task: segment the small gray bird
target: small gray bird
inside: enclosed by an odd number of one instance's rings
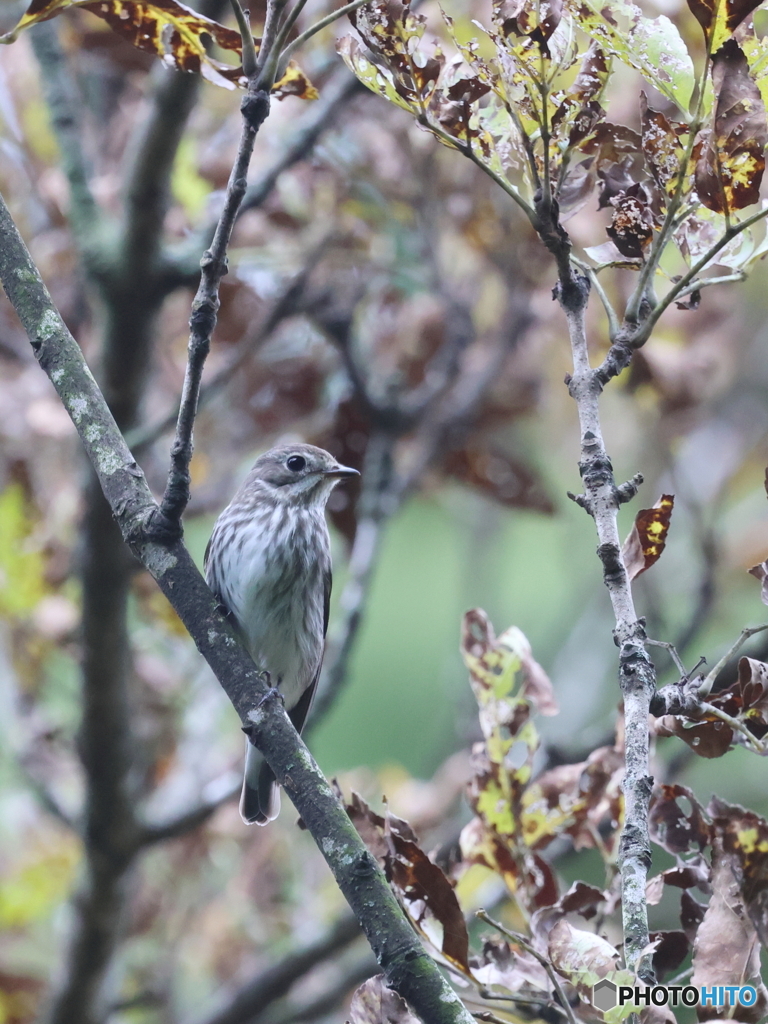
[[[357,470],[341,465],[329,452],[306,443],[274,447],[259,457],[233,499],[216,521],[205,555],[205,574],[209,586],[237,628],[257,667],[270,674],[272,685],[278,688],[295,729],[300,732],[307,718],[319,676],[328,621],[332,574],[329,537],[324,511],[332,489],[344,478],[359,475]],[[275,776],[260,752],[247,740],[245,772],[239,812],[246,823],[265,824],[277,816],[280,804]]]

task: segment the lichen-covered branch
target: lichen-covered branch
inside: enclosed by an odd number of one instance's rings
[[[590,366],[584,318],[589,289],[587,278],[580,278],[578,288],[571,289],[567,298],[560,298],[568,323],[575,372],[568,381],[569,392],[577,404],[580,425],[581,453],[579,468],[585,492],[578,500],[594,519],[599,541],[597,552],[603,567],[603,578],[609,593],[615,619],[614,639],[619,649],[619,676],[624,702],[626,738],[624,791],[625,817],[619,848],[625,957],[628,967],[638,970],[642,978],[651,979],[652,973],[649,958],[639,962],[641,952],[648,944],[648,926],[645,888],[651,857],[648,823],[648,805],[653,781],[649,772],[649,739],[648,718],[650,702],[655,690],[655,668],[645,649],[645,630],[635,611],[629,579],[622,558],[617,519],[619,505],[637,490],[636,482],[617,488],[601,432],[599,402],[603,386],[598,369]]]
[[[294,729],[279,700],[262,700],[270,690],[237,639],[181,540],[169,538],[143,474],[133,458],[76,343],[59,317],[6,207],[0,201],[0,279],[30,339],[38,361],[51,380],[76,427],[127,545],[155,578],[216,675],[256,745],[263,753],[312,834],[362,927],[389,984],[399,992],[427,1024],[471,1024],[472,1018],[422,947],[373,856],[369,853],[337,798]]]

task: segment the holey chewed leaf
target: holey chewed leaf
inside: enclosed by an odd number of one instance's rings
[[[735,39],[728,39],[713,57],[712,72],[716,101],[714,127],[705,150],[696,166],[695,178],[696,190],[703,205],[713,211],[724,214],[742,209],[757,202],[765,166],[764,150],[768,139],[768,125],[765,107],[759,90],[750,75],[746,58]]]
[[[679,175],[683,151],[679,136],[687,129],[686,125],[669,119],[663,112],[655,110],[649,106],[645,92],[641,92],[640,99],[641,113],[642,147],[645,160],[655,181],[666,194],[670,196],[674,193]]]
[[[412,114],[443,143],[461,149],[472,145],[484,161],[501,166],[491,137],[484,125],[476,101],[491,91],[491,85],[459,58],[448,62],[439,47],[433,43],[421,43],[426,19],[412,13],[407,5],[393,0],[373,0],[349,15],[365,46],[349,36],[339,41],[338,50],[349,67],[366,86]]]
[[[644,16],[639,6],[627,0],[565,0],[565,6],[581,29],[600,45],[603,50],[641,73],[646,81],[677,105],[683,113],[687,113],[695,82],[693,61],[675,25],[664,14],[652,20]]]
[[[82,8],[106,21],[116,33],[138,48],[160,57],[170,66],[182,71],[198,73],[212,83],[229,88],[248,84],[241,67],[229,66],[209,56],[205,49],[208,37],[224,50],[233,52],[242,58],[242,44],[239,32],[227,28],[174,0],[32,0],[27,10],[12,31],[0,37],[2,43],[13,43],[21,31],[39,22],[49,19],[70,8]],[[319,95],[307,78],[294,62],[290,63],[285,73],[272,89],[277,96],[295,95],[305,99],[315,99]]]

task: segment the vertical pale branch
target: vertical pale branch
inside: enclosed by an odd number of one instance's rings
[[[645,888],[651,857],[648,823],[648,805],[653,781],[649,772],[649,705],[655,690],[655,669],[645,649],[644,625],[636,616],[629,579],[623,562],[617,520],[618,506],[636,494],[638,478],[617,488],[602,435],[599,412],[599,400],[603,387],[599,369],[590,366],[585,325],[588,281],[583,277],[561,302],[567,319],[575,373],[568,379],[569,392],[577,404],[581,441],[580,473],[586,492],[575,499],[594,519],[599,541],[598,551],[615,618],[614,638],[619,650],[619,676],[624,702],[626,736],[624,792],[625,802],[625,820],[619,846],[625,959],[628,967],[648,981],[653,977],[649,958],[639,962],[641,953],[648,943],[648,924]]]

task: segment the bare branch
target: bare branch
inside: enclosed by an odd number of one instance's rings
[[[148,846],[183,836],[197,828],[209,820],[218,809],[238,796],[242,787],[242,783],[239,779],[235,784],[229,786],[221,794],[210,800],[206,800],[171,819],[164,822],[143,824],[137,840],[140,846]]]
[[[568,380],[569,392],[577,404],[581,438],[580,472],[585,490],[583,506],[594,520],[599,540],[598,554],[603,566],[603,577],[611,599],[616,625],[614,634],[619,650],[619,676],[623,695],[626,727],[625,819],[619,846],[626,965],[647,980],[653,977],[649,957],[640,955],[648,946],[648,926],[645,887],[651,857],[648,824],[648,803],[652,787],[650,772],[648,719],[650,702],[655,690],[655,668],[645,649],[645,631],[635,612],[630,583],[623,561],[617,519],[620,498],[614,480],[612,467],[602,437],[599,412],[599,399],[603,386],[600,371],[590,367],[585,326],[587,293],[585,288],[580,299],[573,292],[570,299],[561,295],[561,301],[568,323],[575,374]]]
[[[41,81],[54,133],[60,150],[62,167],[69,186],[71,201],[69,219],[78,248],[91,266],[94,255],[102,217],[90,188],[89,169],[84,150],[83,127],[81,119],[82,99],[59,40],[59,25],[57,21],[46,21],[35,26],[29,31],[33,49],[41,68]]]
[[[274,300],[261,321],[244,335],[233,351],[228,362],[201,386],[198,399],[198,409],[203,406],[222,390],[245,364],[271,336],[280,324],[287,318],[301,311],[301,301],[311,274],[320,261],[331,237],[327,236],[313,249],[301,270],[289,280]],[[158,422],[130,431],[125,440],[135,453],[139,454],[173,427],[179,416],[180,402]]]
[[[227,249],[239,207],[245,193],[247,173],[257,132],[269,112],[270,98],[268,89],[251,85],[242,105],[244,119],[237,156],[229,178],[225,202],[211,246],[201,260],[201,280],[192,307],[187,365],[167,485],[161,505],[161,513],[170,531],[179,533],[182,514],[188,503],[190,481],[189,470],[193,449],[192,435],[204,365],[208,355],[219,306],[219,284],[227,269]],[[267,48],[267,27],[261,52]],[[271,0],[267,12],[277,8]]]
[[[230,994],[221,998],[219,1007],[211,1013],[197,1020],[195,1024],[247,1024],[267,1010],[274,1002],[285,996],[293,985],[322,962],[336,956],[362,934],[359,925],[353,915],[345,915],[338,920],[326,934],[308,946],[293,950],[282,960],[274,964]]]
[[[293,52],[316,34],[329,25],[356,10],[370,0],[351,0],[351,2],[333,11],[313,24],[282,49],[280,69],[286,65]]]

